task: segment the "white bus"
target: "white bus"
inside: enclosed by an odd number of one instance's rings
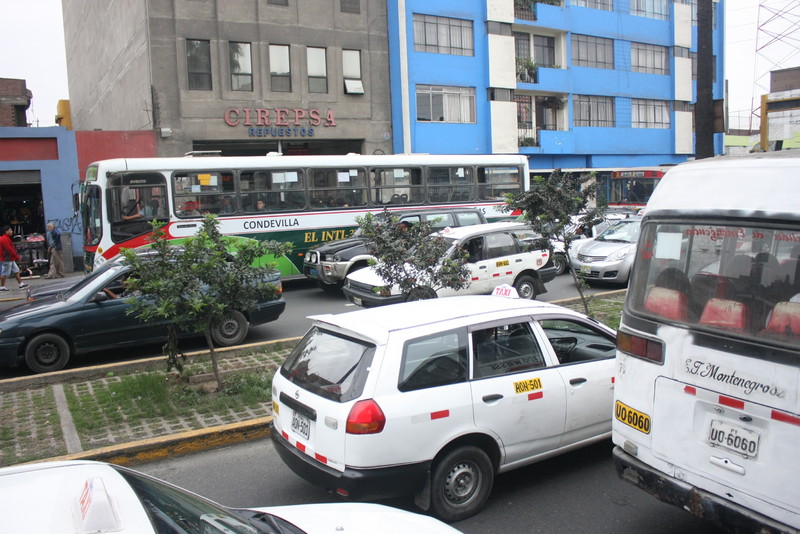
[[[529,187],[527,157],[516,155],[405,155],[379,155],[223,157],[139,158],[100,161],[89,165],[81,190],[81,208],[84,233],[84,258],[87,269],[91,269],[117,256],[122,248],[135,248],[146,244],[152,218],[164,224],[169,237],[177,240],[197,234],[204,214],[213,213],[219,217],[221,233],[246,238],[292,242],[294,247],[291,257],[277,259],[283,277],[301,277],[303,257],[309,247],[320,242],[347,237],[356,227],[355,218],[370,212],[403,209],[464,206],[481,208],[490,221],[510,216],[501,211],[505,193],[521,192]]]
[[[618,336],[613,434],[615,467],[620,477],[666,502],[677,505],[732,532],[796,532],[800,527],[800,287],[800,153],[780,153],[710,159],[682,164],[667,172],[646,206],[635,263]]]

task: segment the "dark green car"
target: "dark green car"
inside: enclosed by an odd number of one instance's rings
[[[122,282],[128,275],[130,268],[122,262],[113,262],[85,277],[67,289],[50,294],[38,292],[32,301],[0,311],[0,367],[17,367],[24,364],[35,373],[49,372],[62,369],[73,355],[101,349],[122,348],[166,341],[168,323],[144,323],[134,315],[127,313],[131,306],[128,298],[110,298],[103,288],[115,293],[122,293]],[[229,346],[241,343],[246,336],[250,325],[257,325],[276,320],[285,309],[285,300],[281,297],[259,302],[255,309],[245,312],[234,310],[212,331],[213,342],[219,346]],[[280,287],[280,276],[277,271],[269,274],[268,282]]]

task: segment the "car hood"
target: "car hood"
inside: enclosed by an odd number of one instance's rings
[[[321,254],[327,254],[338,253],[351,248],[364,246],[367,241],[367,239],[363,237],[352,237],[328,242],[313,247],[314,250]]]
[[[365,268],[354,271],[347,275],[347,279],[356,282],[373,286],[382,286],[387,285],[385,281],[376,271],[374,267],[370,266]]]
[[[579,253],[586,256],[594,256],[598,257],[603,256],[607,256],[622,249],[635,246],[635,243],[623,242],[601,241],[593,239],[579,248]]]
[[[386,534],[407,534],[411,532],[424,532],[434,534],[458,534],[458,530],[432,517],[405,511],[387,506],[368,503],[325,503],[323,504],[313,504],[258,508],[253,510],[269,513],[281,517],[308,533],[323,532],[344,532],[350,534],[372,533],[379,532]]]
[[[52,295],[39,299],[21,303],[0,311],[0,322],[9,320],[22,321],[34,315],[37,315],[43,312],[49,312],[58,310],[69,306],[70,302],[61,300],[56,295]]]
[[[34,299],[39,299],[48,296],[57,294],[62,291],[70,288],[83,279],[81,278],[70,278],[53,282],[34,288],[32,288],[31,295]]]

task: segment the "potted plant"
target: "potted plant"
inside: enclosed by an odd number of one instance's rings
[[[518,79],[522,82],[535,82],[537,65],[530,57],[521,57],[516,59],[517,75]]]

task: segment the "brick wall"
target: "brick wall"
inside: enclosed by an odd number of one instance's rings
[[[27,122],[26,111],[30,105],[32,94],[26,87],[26,80],[14,79],[0,78],[0,127],[11,127],[28,126]]]

